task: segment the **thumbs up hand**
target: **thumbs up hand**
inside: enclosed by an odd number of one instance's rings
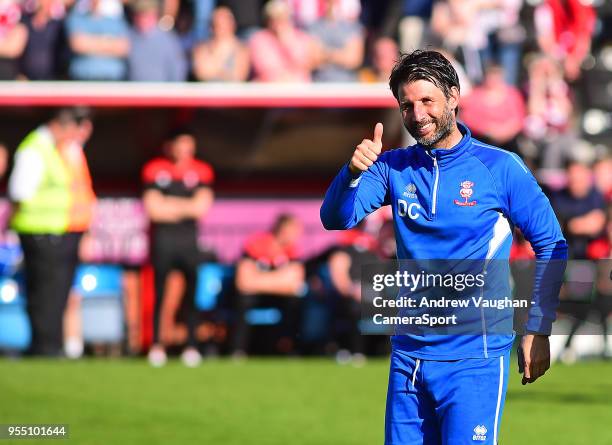
[[[350,162],[349,169],[354,176],[357,176],[361,173],[366,171],[376,161],[382,150],[383,124],[379,122],[375,125],[373,140],[365,139],[358,145],[357,145]]]

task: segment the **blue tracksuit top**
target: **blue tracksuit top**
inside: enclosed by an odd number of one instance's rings
[[[320,214],[324,227],[329,230],[350,229],[367,215],[383,205],[392,205],[398,259],[441,259],[508,260],[514,226],[518,226],[534,249],[537,260],[567,259],[567,245],[550,204],[532,174],[517,155],[474,139],[466,126],[457,123],[464,138],[451,149],[427,149],[419,144],[384,152],[367,171],[355,179],[345,164],[327,191]],[[446,360],[500,356],[510,348],[514,338],[513,334],[486,335],[484,331],[481,335],[395,335],[391,338],[393,347],[419,358]],[[544,274],[541,268],[537,271],[526,330],[533,333],[550,334],[555,315],[563,270],[557,267],[553,277]]]

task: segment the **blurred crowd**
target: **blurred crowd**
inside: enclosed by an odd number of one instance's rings
[[[578,0],[438,0],[252,0],[248,1],[214,0],[0,0],[0,79],[176,82],[185,81],[222,82],[386,82],[399,52],[426,47],[442,50],[460,74],[462,118],[478,138],[518,153],[533,167],[560,169],[580,140],[579,117],[588,107],[574,88],[586,66],[593,66],[592,39],[598,28],[595,3]],[[592,116],[589,125],[610,126],[605,115]]]
[[[593,3],[577,0],[541,0],[531,3],[527,18],[523,12],[523,0],[229,0],[1,0],[0,5],[0,79],[45,80],[63,79],[86,80],[181,81],[189,80],[223,82],[252,80],[267,82],[386,81],[397,52],[428,46],[446,50],[462,68],[464,94],[469,91],[471,83],[481,83],[488,64],[495,63],[502,67],[506,84],[519,85],[527,51],[546,54],[547,63],[534,55],[528,64],[529,77],[535,76],[533,89],[542,88],[543,82],[558,83],[558,78],[573,81],[579,77],[582,63],[588,54],[596,20]],[[567,93],[556,83],[552,88],[561,96]]]

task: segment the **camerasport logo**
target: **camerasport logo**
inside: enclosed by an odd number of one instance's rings
[[[487,428],[483,425],[477,425],[474,429],[474,434],[472,439],[475,441],[485,441],[486,439]]]
[[[467,180],[460,183],[460,189],[459,194],[464,200],[462,201],[455,199],[454,204],[461,206],[472,206],[476,205],[477,201],[469,201],[473,194],[473,190],[474,182]]]

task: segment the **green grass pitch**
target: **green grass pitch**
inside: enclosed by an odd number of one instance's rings
[[[235,445],[256,444],[301,445],[382,444],[384,411],[388,361],[384,359],[370,360],[364,368],[341,366],[328,359],[262,359],[237,363],[224,359],[207,361],[198,369],[187,369],[177,361],[171,361],[165,368],[151,369],[144,359],[61,361],[0,359],[0,423],[65,423],[70,425],[70,444],[176,444]],[[523,387],[513,362],[511,376],[499,444],[612,445],[612,363],[586,362],[570,367],[556,364],[542,380]],[[18,444],[41,443],[41,440],[18,440]],[[12,442],[0,439],[0,445]]]

